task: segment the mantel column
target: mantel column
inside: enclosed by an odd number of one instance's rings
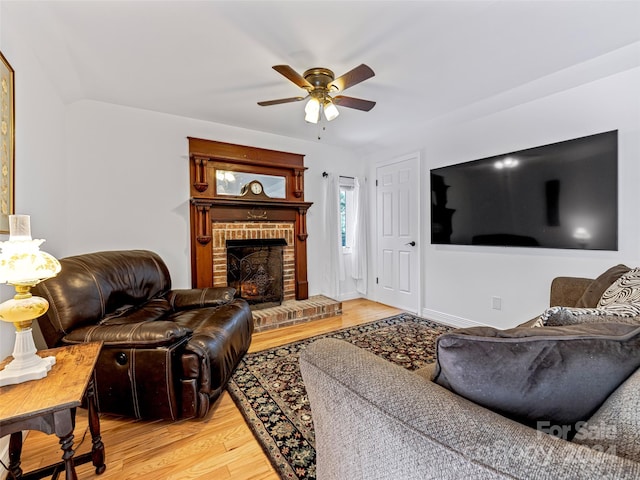
[[[203,288],[213,286],[213,254],[211,230],[211,221],[210,214],[211,204],[206,202],[192,202],[190,206],[191,242],[191,250],[192,248],[191,261],[192,285],[195,288]]]
[[[308,236],[306,229],[306,208],[299,208],[296,217],[295,227],[296,231],[295,240],[295,255],[296,299],[301,300],[308,298],[307,261],[307,245],[306,240]]]

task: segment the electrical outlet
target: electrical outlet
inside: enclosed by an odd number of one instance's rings
[[[492,297],[492,308],[496,310],[501,310],[501,307],[502,301],[501,297],[494,297],[496,296]]]

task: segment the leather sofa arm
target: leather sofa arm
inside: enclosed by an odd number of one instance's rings
[[[172,321],[154,321],[150,322],[109,325],[95,325],[82,327],[74,330],[63,338],[63,344],[74,344],[98,341],[102,342],[106,346],[114,346],[130,348],[139,347],[156,347],[174,344],[192,333],[190,329],[182,326]]]
[[[200,289],[178,289],[172,290],[167,293],[166,298],[168,300],[172,310],[176,311],[194,308],[215,307],[223,305],[232,301],[237,289],[230,287],[208,287]]]

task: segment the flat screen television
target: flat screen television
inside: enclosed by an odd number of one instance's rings
[[[618,238],[618,132],[616,130],[430,170],[431,196],[431,244],[472,245],[569,249],[617,250]]]

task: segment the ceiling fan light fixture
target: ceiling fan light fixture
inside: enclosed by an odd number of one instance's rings
[[[320,114],[320,103],[318,99],[314,97],[310,98],[305,107],[305,121],[316,124],[318,122]]]
[[[329,98],[327,99],[326,99],[323,106],[324,112],[325,118],[326,116],[327,121],[331,121],[336,118],[339,114],[339,112],[337,108],[330,98]]]
[[[374,76],[373,70],[365,64],[361,64],[341,76],[336,78],[332,70],[322,67],[316,67],[307,70],[301,75],[288,65],[276,65],[272,68],[293,83],[306,91],[306,97],[298,96],[258,102],[259,106],[269,106],[300,101],[310,98],[305,106],[305,121],[310,123],[317,124],[322,116],[322,110],[327,121],[331,121],[340,115],[336,105],[367,112],[375,106],[375,102],[342,95],[331,97],[332,92],[341,92]]]

